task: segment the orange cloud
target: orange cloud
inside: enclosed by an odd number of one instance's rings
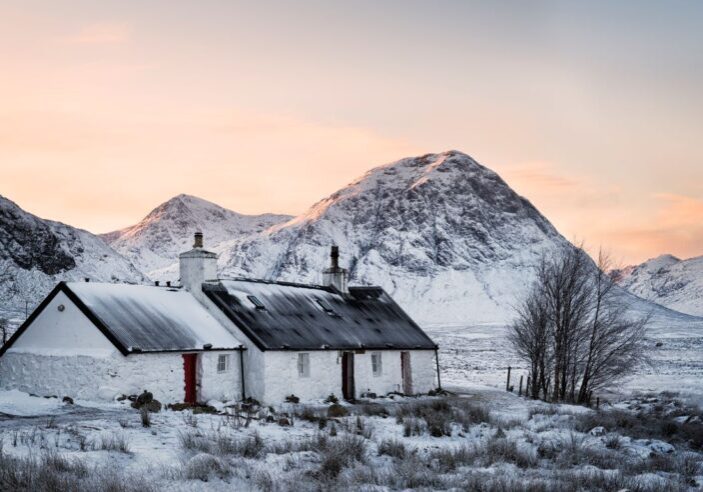
[[[122,44],[128,42],[131,37],[131,30],[129,26],[123,23],[109,22],[102,22],[88,25],[84,27],[75,35],[67,37],[66,41],[72,44],[103,45],[104,44]]]
[[[612,237],[621,247],[642,259],[664,253],[670,253],[682,258],[694,257],[703,254],[703,200],[687,196],[667,193],[659,193],[651,196],[658,202],[656,211],[649,219],[639,223],[623,225],[612,233]]]

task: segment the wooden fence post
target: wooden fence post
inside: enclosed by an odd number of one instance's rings
[[[519,389],[519,396],[522,396],[523,379],[523,375],[520,376]]]
[[[508,366],[507,378],[506,387],[506,391],[510,391],[510,387],[511,371],[511,366]]]

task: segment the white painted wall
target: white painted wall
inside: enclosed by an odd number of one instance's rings
[[[197,396],[199,401],[206,402],[213,399],[222,401],[235,400],[241,400],[240,352],[222,352],[201,352],[198,357],[198,378],[199,384]],[[217,370],[218,356],[221,354],[229,355],[229,367],[227,371],[219,374]]]
[[[118,353],[108,357],[93,357],[82,355],[69,355],[61,356],[8,351],[0,360],[0,388],[5,389],[14,389],[42,396],[70,396],[74,398],[93,400],[111,400],[120,395],[138,394],[145,390],[152,392],[155,398],[164,403],[182,402],[184,398],[184,374],[182,353],[134,354],[125,357]],[[239,365],[232,363],[228,372],[217,374],[217,352],[199,353],[198,370],[199,374],[198,401],[238,399],[240,394]],[[238,352],[228,352],[232,361],[238,361]]]
[[[265,372],[264,353],[218,308],[202,291],[202,283],[199,288],[194,288],[190,292],[214,318],[230,331],[230,333],[246,347],[244,354],[244,367],[246,392],[247,396],[255,398],[261,402],[265,401]]]
[[[341,399],[342,395],[342,381],[341,352],[334,350],[328,351],[310,351],[310,377],[299,377],[297,364],[299,352],[287,351],[268,351],[263,354],[265,370],[264,385],[265,391],[261,401],[270,404],[281,403],[287,395],[293,394],[304,400],[325,399],[331,392]],[[373,375],[371,357],[372,351],[367,351],[363,354],[355,354],[354,358],[355,388],[356,396],[360,398],[363,393],[372,392],[381,396],[393,391],[402,391],[400,351],[379,351],[382,355],[382,372],[380,376]],[[437,387],[437,380],[434,351],[430,350],[410,350],[413,385],[414,393],[425,393]]]
[[[184,371],[181,353],[138,354],[122,355],[113,345],[64,293],[59,292],[5,354],[0,359],[0,389],[15,389],[43,396],[68,396],[81,399],[111,399],[122,394],[137,394],[146,389],[163,403],[180,402],[184,397]],[[229,400],[241,397],[239,351],[230,351],[230,369],[225,373],[217,373],[217,356],[219,352],[199,352],[198,374],[199,378],[198,399],[202,401],[213,399]],[[65,306],[63,311],[58,310],[59,305]]]
[[[10,351],[15,352],[24,352],[41,353],[55,355],[85,355],[95,357],[106,357],[119,353],[115,347],[76,306],[63,292],[59,292],[13,345]],[[59,306],[64,306],[64,310],[59,312]]]
[[[310,363],[310,377],[300,377],[298,373],[298,352],[290,351],[268,351],[263,353],[265,368],[265,380],[264,385],[265,393],[262,401],[268,404],[274,404],[283,402],[286,396],[293,394],[303,400],[310,400],[323,399],[332,393],[341,399],[341,362],[337,351],[309,351]]]
[[[436,361],[434,350],[409,350],[411,360],[413,389],[415,393],[426,393],[431,390],[438,388],[438,383]]]

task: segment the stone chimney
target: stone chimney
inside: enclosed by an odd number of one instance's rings
[[[338,246],[332,246],[330,252],[330,258],[331,262],[330,267],[323,271],[323,285],[328,286],[332,286],[343,293],[347,293],[348,291],[347,279],[348,273],[346,269],[339,267],[339,250]]]
[[[203,249],[203,236],[202,232],[195,232],[194,239],[193,249],[179,255],[180,277],[181,284],[187,291],[194,292],[201,292],[203,282],[217,279],[217,254],[207,251]]]

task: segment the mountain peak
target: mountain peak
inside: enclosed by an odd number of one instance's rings
[[[219,251],[224,243],[264,230],[272,226],[289,220],[291,216],[270,214],[254,215],[244,215],[225,208],[199,197],[182,193],[173,197],[155,208],[136,224],[121,230],[101,235],[101,237],[119,252],[129,258],[146,274],[155,279],[165,280],[177,278],[177,262],[178,254],[190,248],[194,232],[198,231],[204,234],[205,245],[209,250]]]
[[[496,173],[478,163],[464,152],[450,151],[405,158],[372,169],[348,185],[320,201],[300,216],[236,243],[224,252],[223,265],[228,274],[316,283],[326,263],[330,244],[338,244],[353,283],[381,285],[422,321],[440,322],[465,316],[467,301],[472,305],[472,320],[494,319],[499,315],[501,301],[514,298],[514,292],[528,284],[523,278],[532,278],[532,269],[545,249],[564,246],[567,242],[531,204],[512,190]],[[431,302],[442,304],[442,308],[430,314],[427,310]]]

